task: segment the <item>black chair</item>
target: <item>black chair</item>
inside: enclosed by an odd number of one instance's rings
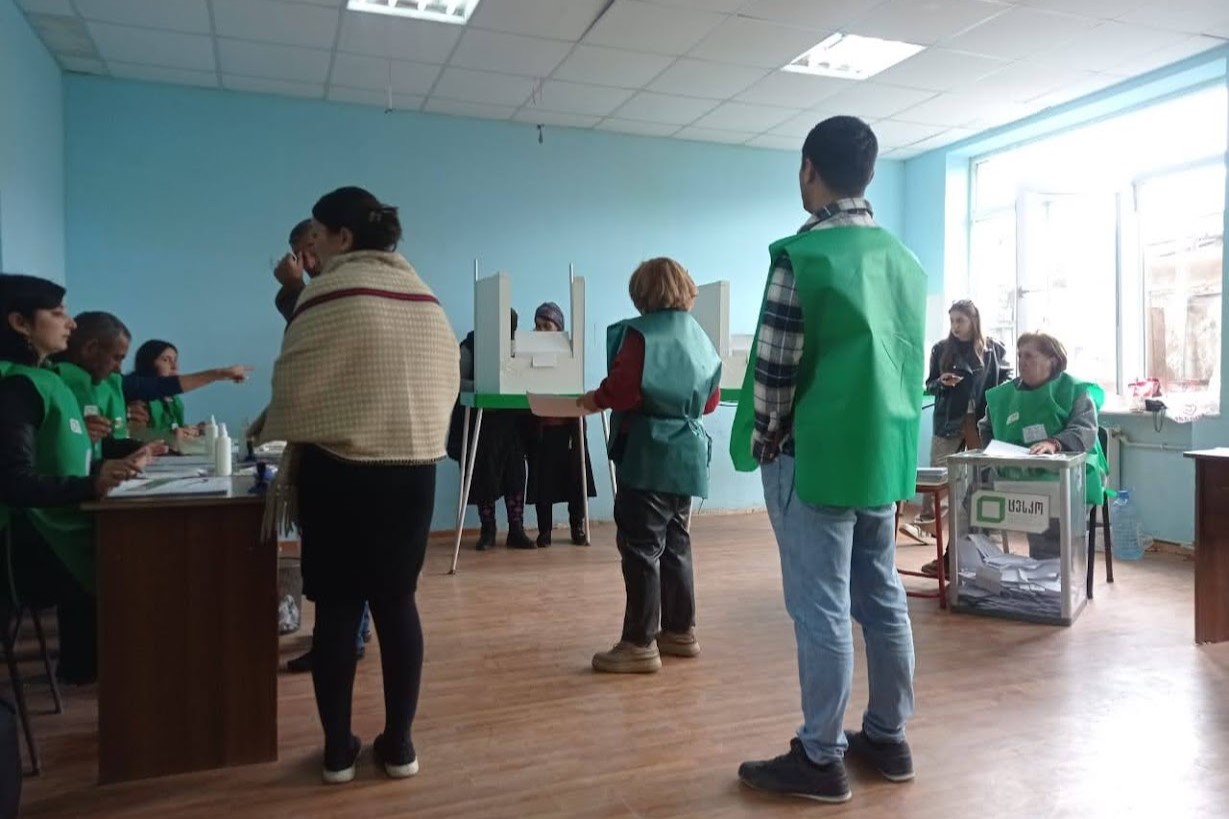
[[[1094,586],[1096,543],[1096,532],[1098,507],[1093,505],[1089,512],[1087,573],[1086,584],[1087,598],[1091,600],[1094,596]],[[1106,583],[1114,583],[1113,568],[1112,539],[1110,524],[1110,508],[1108,495],[1101,505],[1102,518],[1101,523],[1105,546]],[[1103,452],[1107,451],[1108,443],[1108,433],[1103,427],[1098,429],[1098,438]]]

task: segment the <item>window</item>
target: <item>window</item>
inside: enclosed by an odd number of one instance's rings
[[[1132,383],[1147,377],[1159,379],[1164,395],[1180,394],[1188,416],[1218,411],[1221,341],[1221,306],[1226,137],[1229,103],[1224,85],[1218,85],[977,160],[972,170],[968,293],[980,307],[984,330],[1010,347],[1015,336],[1033,329],[1056,335],[1067,346],[1072,373],[1102,385],[1108,392],[1130,396]]]

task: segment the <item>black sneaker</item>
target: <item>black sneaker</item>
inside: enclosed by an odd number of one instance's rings
[[[326,750],[323,771],[323,780],[325,784],[342,784],[350,782],[355,778],[357,762],[361,749],[361,743],[358,737],[351,735],[350,746],[346,754],[331,757]]]
[[[408,741],[403,742],[395,748],[387,747],[390,743],[386,742],[383,733],[373,741],[373,755],[377,763],[382,765],[387,775],[391,778],[399,779],[413,777],[419,772],[419,766],[414,749]]]
[[[583,546],[589,545],[589,541],[586,532],[583,518],[574,518],[570,520],[570,531],[571,541],[574,545]]]
[[[530,540],[522,527],[515,527],[510,529],[506,537],[505,546],[511,549],[533,549],[537,548],[534,542]]]
[[[539,548],[544,548],[552,546],[552,535],[550,529],[540,531],[536,539],[536,546]]]
[[[913,780],[915,775],[910,747],[906,740],[897,743],[872,741],[863,731],[846,731],[845,735],[849,745],[849,754],[856,757],[871,766],[889,781],[901,783]]]
[[[746,785],[754,789],[829,803],[840,803],[848,801],[852,796],[842,760],[837,760],[821,765],[814,763],[807,756],[800,740],[796,737],[790,741],[790,752],[770,760],[746,762],[739,766],[739,779]]]
[[[309,673],[312,669],[312,653],[310,650],[299,657],[289,660],[286,666],[286,670],[291,673]]]

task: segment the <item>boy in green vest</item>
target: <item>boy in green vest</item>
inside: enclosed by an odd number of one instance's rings
[[[691,498],[707,496],[711,441],[701,422],[702,415],[712,412],[719,402],[720,358],[705,332],[689,313],[698,291],[688,272],[673,259],[658,258],[642,263],[630,278],[629,293],[641,316],[611,325],[607,333],[608,375],[599,387],[578,400],[588,411],[612,410],[609,456],[616,465],[617,484],[614,511],[626,593],[625,615],[621,639],[611,650],[593,655],[594,671],[614,673],[646,673],[660,670],[662,653],[683,657],[696,657],[700,650],[694,633],[695,601],[689,532]]]
[[[852,797],[842,760],[847,749],[860,755],[892,782],[912,779],[913,765],[904,730],[913,707],[914,650],[905,594],[895,567],[895,503],[914,494],[923,373],[926,276],[916,259],[896,238],[876,225],[864,193],[873,176],[878,142],[870,128],[858,118],[843,116],[819,122],[804,142],[799,180],[803,204],[811,216],[799,232],[770,246],[771,268],[753,350],[731,436],[731,455],[739,471],[761,470],[767,508],[779,547],[786,607],[795,624],[804,720],[786,755],[742,764],[738,777],[753,788],[828,802],[843,802]],[[870,696],[860,732],[842,730],[854,672],[850,614],[861,624],[866,645]]]

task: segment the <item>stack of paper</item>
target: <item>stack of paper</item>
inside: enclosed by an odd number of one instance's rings
[[[225,495],[231,490],[231,478],[200,478],[159,477],[126,481],[108,495],[112,498],[157,497],[166,496]]]

